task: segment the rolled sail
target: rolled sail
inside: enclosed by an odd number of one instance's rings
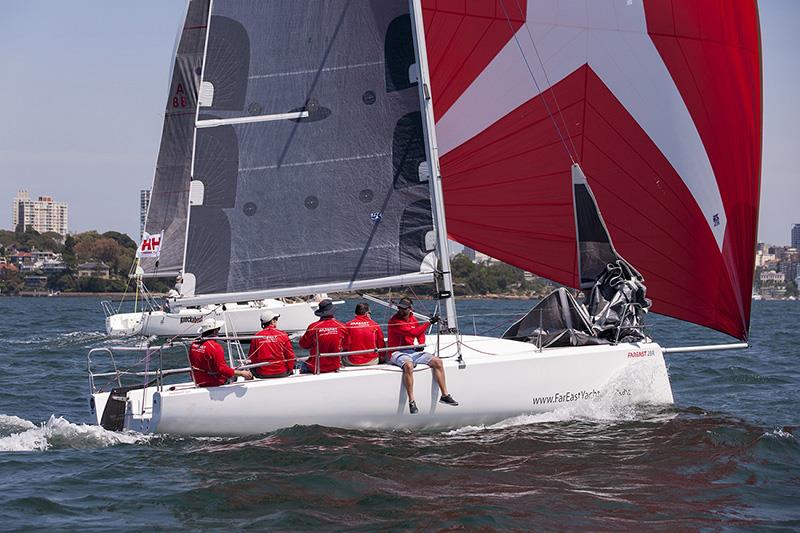
[[[432,273],[433,264],[426,262],[434,241],[426,160],[408,2],[404,0],[236,1],[217,0],[213,3],[202,83],[185,268],[193,279],[195,296],[273,290],[303,294],[311,287],[341,286],[367,280],[398,278],[409,274]]]
[[[423,4],[448,227],[452,239],[524,269],[572,287],[581,286],[571,169],[578,162],[593,192],[616,250],[644,276],[656,311],[746,339],[748,333],[760,182],[762,117],[759,25],[755,2],[604,0],[581,2],[561,0],[491,0],[464,3],[424,0]]]

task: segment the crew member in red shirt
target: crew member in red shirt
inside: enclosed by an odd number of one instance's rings
[[[227,364],[222,346],[216,341],[209,338],[217,336],[223,323],[213,319],[206,319],[201,325],[199,331],[202,337],[192,343],[189,353],[189,358],[194,382],[199,387],[211,387],[225,384],[227,380],[235,376],[241,376],[252,380],[252,374],[246,370],[235,370]]]
[[[355,351],[374,350],[370,352],[343,356],[343,362],[350,366],[357,366],[374,365],[378,363],[379,354],[376,350],[385,346],[384,336],[380,326],[371,319],[371,312],[368,303],[358,303],[355,308],[355,317],[345,324],[347,328],[347,335],[344,346],[344,352]]]
[[[445,376],[442,360],[438,357],[420,348],[406,348],[391,352],[389,362],[403,369],[403,380],[408,396],[410,413],[415,415],[418,411],[414,396],[413,387],[414,382],[413,369],[418,363],[427,364],[430,368],[441,392],[440,402],[448,405],[457,406],[458,404],[447,391]],[[420,325],[413,313],[411,298],[402,298],[397,305],[398,311],[390,320],[387,327],[388,337],[388,344],[390,348],[418,344],[425,345],[425,332],[429,325],[438,322],[438,317],[432,317],[430,321]]]
[[[277,322],[280,315],[270,310],[266,310],[261,314],[260,321],[263,329],[256,334],[257,338],[252,340],[249,348],[248,357],[251,363],[267,363],[271,364],[253,368],[252,372],[256,378],[271,378],[284,377],[292,374],[295,362],[295,354],[288,335],[277,328]]]
[[[321,319],[308,326],[307,330],[299,341],[299,345],[310,351],[310,356],[301,366],[300,373],[319,373],[336,372],[340,368],[341,358],[336,356],[328,356],[318,357],[318,353],[334,353],[341,352],[344,340],[347,334],[347,329],[345,325],[335,319],[333,301],[326,299],[320,302],[315,313]]]

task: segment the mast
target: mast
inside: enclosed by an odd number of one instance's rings
[[[437,241],[435,252],[441,265],[441,275],[438,298],[444,301],[445,320],[445,329],[458,330],[457,315],[453,293],[453,285],[449,254],[448,236],[445,217],[443,195],[436,137],[434,113],[431,95],[421,0],[409,0],[413,37],[418,68],[418,84],[422,111],[424,115],[423,128],[427,160],[429,170],[432,211]]]

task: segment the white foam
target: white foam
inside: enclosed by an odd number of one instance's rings
[[[612,378],[597,397],[591,399],[559,404],[547,412],[514,416],[491,425],[467,426],[446,432],[445,435],[454,436],[488,430],[499,430],[519,426],[534,424],[573,421],[601,421],[606,422],[639,420],[644,417],[651,418],[642,407],[652,402],[653,373],[644,371],[642,366],[651,365],[654,373],[658,371],[658,365],[645,360],[636,362],[637,369],[633,365],[625,367],[622,372]]]
[[[0,414],[0,434],[4,435],[35,428],[37,426],[29,421],[16,416]]]
[[[121,433],[106,430],[99,426],[80,424],[73,424],[62,417],[50,416],[49,420],[38,426],[26,420],[14,416],[0,415],[0,427],[5,427],[7,422],[13,428],[15,423],[21,431],[0,438],[0,452],[43,451],[53,448],[97,448],[111,446],[119,444],[134,444],[146,441],[149,437],[144,435],[132,433]]]
[[[785,439],[793,440],[796,438],[795,435],[790,432],[785,430],[783,427],[779,427],[770,432],[767,432],[762,435],[762,437]]]
[[[94,340],[105,340],[107,336],[105,333],[98,331],[76,331],[72,332],[60,333],[52,336],[44,335],[35,335],[27,338],[17,339],[12,339],[6,342],[11,344],[22,345],[39,344],[46,343],[50,345],[64,346],[69,345],[80,344]]]

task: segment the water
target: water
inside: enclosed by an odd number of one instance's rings
[[[635,408],[599,401],[576,404],[547,415],[517,417],[489,427],[469,427],[438,433],[351,431],[319,427],[296,427],[250,438],[216,439],[156,437],[110,432],[91,425],[87,407],[86,350],[106,343],[98,300],[81,298],[0,299],[0,343],[4,370],[0,385],[0,529],[223,528],[337,529],[416,528],[616,529],[623,528],[800,528],[800,377],[796,330],[800,317],[800,302],[754,302],[752,350],[668,356],[676,403],[673,409]],[[529,303],[516,301],[469,301],[459,305],[462,313],[496,314],[475,320],[478,332],[501,331],[511,318],[503,314],[524,312]],[[655,336],[665,346],[727,341],[724,336],[654,316]],[[464,317],[461,328],[472,331],[472,318]]]

